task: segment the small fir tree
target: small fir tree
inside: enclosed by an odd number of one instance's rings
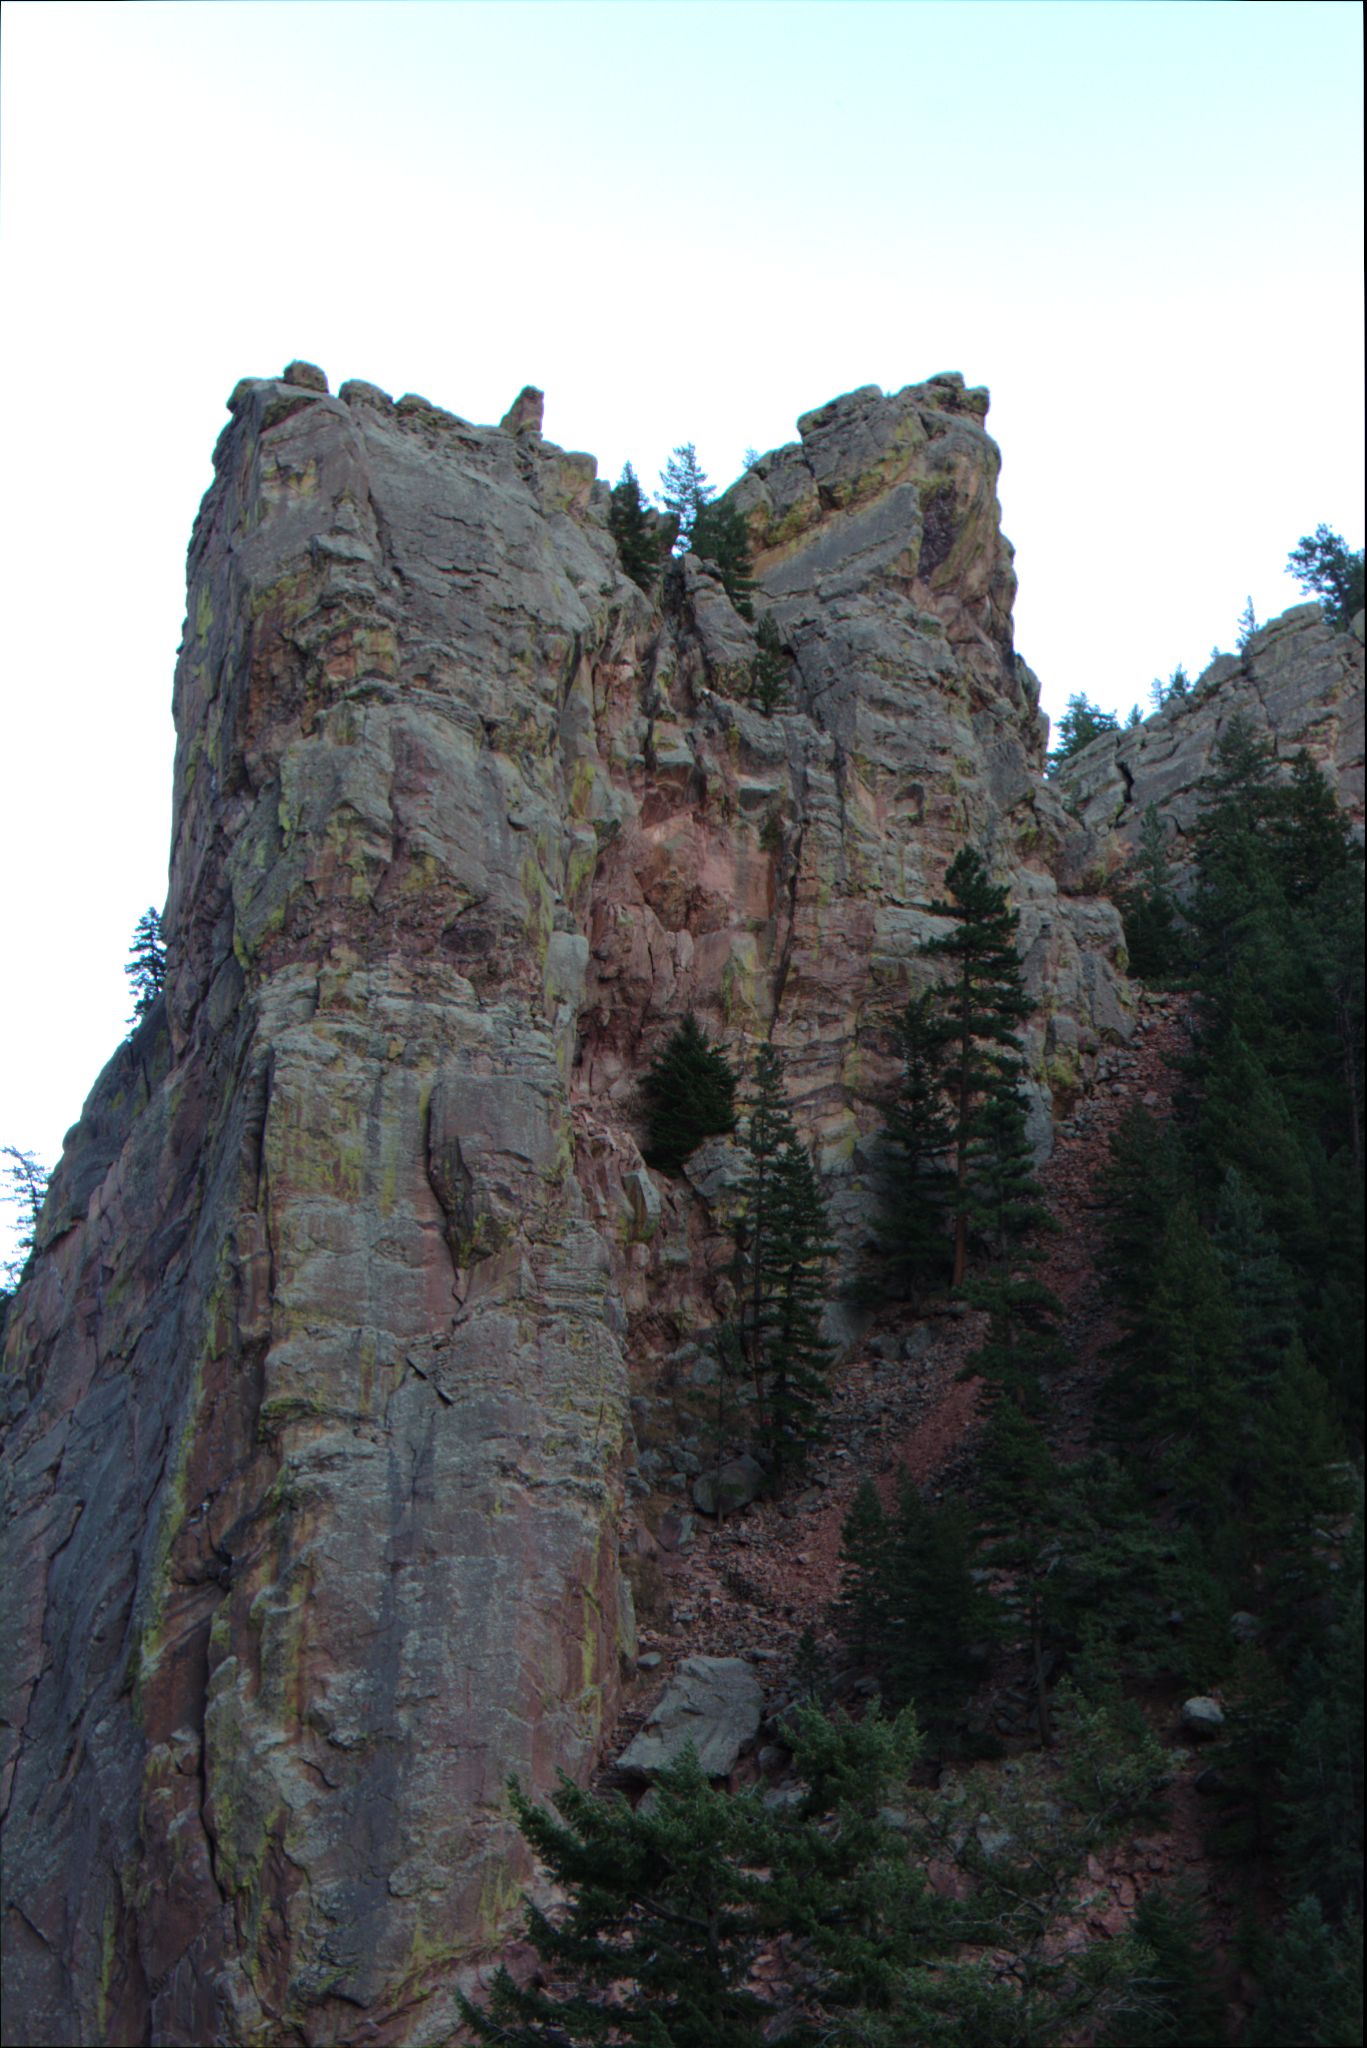
[[[705,504],[698,510],[690,538],[691,552],[714,563],[720,572],[724,588],[738,613],[747,620],[753,618],[753,594],[755,587],[749,550],[748,528],[743,514],[736,505],[723,502]]]
[[[1209,1939],[1196,1901],[1187,1891],[1155,1888],[1140,1898],[1130,1936],[1139,1948],[1137,1965],[1127,1985],[1120,2012],[1105,2037],[1105,2048],[1217,2048],[1228,2040],[1222,1992],[1208,1946]]]
[[[1048,757],[1049,769],[1055,770],[1101,735],[1119,731],[1119,722],[1115,715],[1090,702],[1084,693],[1069,696],[1066,710],[1059,722],[1057,742]]]
[[[1273,1233],[1268,1229],[1260,1200],[1243,1175],[1232,1165],[1225,1170],[1217,1198],[1211,1235],[1215,1256],[1223,1272],[1233,1305],[1239,1340],[1239,1382],[1247,1395],[1262,1395],[1268,1390],[1297,1334],[1298,1320],[1293,1277]]]
[[[0,1158],[4,1163],[0,1173],[0,1200],[15,1213],[13,1253],[0,1267],[0,1285],[10,1291],[17,1285],[33,1249],[50,1177],[33,1152],[11,1146],[2,1146]]]
[[[1148,1444],[1171,1484],[1178,1488],[1185,1511],[1206,1522],[1221,1519],[1229,1504],[1237,1458],[1239,1400],[1237,1384],[1238,1329],[1236,1312],[1223,1271],[1192,1203],[1184,1198],[1167,1219],[1154,1272],[1147,1352],[1131,1350],[1123,1385],[1112,1384],[1116,1405],[1134,1441]]]
[[[661,541],[657,523],[652,517],[632,465],[628,462],[611,494],[608,522],[624,573],[644,591],[650,588],[660,568]]]
[[[166,958],[160,915],[152,906],[139,919],[135,928],[128,961],[124,970],[132,986],[134,1006],[129,1022],[136,1025],[149,1012],[164,986]]]
[[[855,1654],[878,1673],[885,1700],[897,1707],[915,1703],[919,1722],[933,1737],[953,1734],[964,1701],[981,1674],[974,1648],[990,1625],[991,1609],[970,1578],[970,1534],[963,1514],[955,1506],[931,1507],[902,1467],[893,1514],[887,1515],[870,1480],[863,1480],[842,1529],[842,1556],[847,1571],[838,1610],[843,1635]]]
[[[1060,1508],[1063,1480],[1042,1433],[1008,1395],[992,1407],[983,1438],[979,1467],[980,1542],[982,1559],[989,1568],[1011,1574],[1013,1585],[1008,1605],[1024,1624],[1040,1740],[1046,1748],[1053,1743],[1046,1655],[1049,1633],[1050,1581],[1063,1548],[1060,1539]]]
[[[1027,1409],[1037,1409],[1040,1399],[1039,1373],[1059,1363],[1061,1353],[1054,1326],[1062,1306],[1033,1270],[1045,1258],[1037,1237],[1054,1226],[1035,1175],[1023,1106],[1018,1096],[1001,1089],[983,1101],[972,1126],[969,1197],[971,1219],[986,1250],[982,1270],[966,1281],[962,1293],[973,1306],[989,1311],[987,1337],[965,1365],[963,1377],[981,1373],[996,1394],[1008,1392]]]
[[[667,512],[677,521],[677,533],[673,552],[680,556],[691,551],[694,530],[700,514],[714,495],[714,491],[699,463],[695,446],[692,442],[675,447],[661,478],[661,499]]]
[[[1181,965],[1183,949],[1168,861],[1163,823],[1155,804],[1147,805],[1141,822],[1137,862],[1139,881],[1119,899],[1124,921],[1130,972],[1144,980],[1162,979],[1175,973]]]
[[[752,667],[751,702],[764,716],[771,716],[783,707],[787,692],[788,662],[772,612],[765,612],[759,619],[757,631],[757,651]]]
[[[650,1067],[642,1085],[647,1109],[648,1126],[644,1153],[650,1163],[675,1173],[706,1136],[728,1133],[735,1128],[735,1075],[721,1050],[712,1045],[690,1011]]]
[[[1310,1894],[1293,1905],[1276,1937],[1264,1947],[1257,1971],[1261,1994],[1244,2038],[1250,2048],[1352,2048],[1363,2041],[1363,1949],[1361,1925],[1336,1929],[1329,1923],[1317,1898]]]
[[[870,1661],[885,1634],[888,1572],[889,1521],[872,1478],[863,1476],[842,1525],[841,1555],[843,1574],[835,1614],[842,1637],[860,1663]]]
[[[1250,594],[1238,620],[1237,637],[1238,649],[1241,655],[1245,653],[1254,637],[1260,629],[1252,599]]]

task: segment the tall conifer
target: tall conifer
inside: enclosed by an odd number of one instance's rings
[[[781,1056],[768,1041],[757,1052],[753,1098],[747,1123],[748,1168],[743,1211],[745,1281],[742,1332],[755,1384],[758,1427],[777,1487],[802,1464],[808,1445],[819,1439],[831,1350],[819,1335],[825,1297],[825,1268],[830,1254],[824,1209],[815,1168],[787,1109]]]
[[[953,1137],[944,1094],[944,1040],[938,990],[924,990],[907,1003],[897,1023],[895,1037],[903,1068],[883,1133],[886,1155],[884,1205],[879,1246],[891,1289],[914,1301],[948,1280],[950,1246],[945,1223],[951,1179],[946,1163]]]
[[[661,540],[632,466],[628,461],[617,484],[612,490],[608,516],[609,529],[615,541],[624,573],[643,590],[648,590],[659,570],[661,555]]]
[[[977,1115],[988,1098],[1014,1095],[1022,1065],[1018,1029],[1030,1012],[1016,942],[1019,917],[1010,907],[1006,889],[992,882],[980,854],[965,846],[946,872],[947,897],[931,903],[934,914],[951,920],[951,930],[927,942],[924,952],[949,964],[941,1027],[946,1056],[946,1080],[952,1123],[954,1179],[954,1246],[952,1284],[960,1285],[967,1269],[971,1215],[971,1156]]]

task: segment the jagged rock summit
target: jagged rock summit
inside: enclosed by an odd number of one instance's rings
[[[787,1055],[797,1117],[815,1139],[846,1260],[868,1227],[891,1018],[906,995],[948,861],[971,837],[1013,887],[1038,1015],[1029,1037],[1038,1142],[1048,1144],[1051,1087],[1083,1083],[1102,1043],[1131,1030],[1113,906],[1060,887],[1073,827],[1040,777],[1044,734],[1034,679],[1012,649],[1012,557],[999,529],[986,395],[947,375],[887,396],[869,386],[814,412],[730,494],[749,522],[759,594],[787,649],[787,704],[765,717],[745,701],[756,636],[706,562],[673,563],[657,606],[620,573],[594,459],[546,443],[531,388],[495,428],[299,364],[237,385],[188,554],[188,616],[174,684],[177,745],[166,992],[103,1073],[69,1139],[5,1333],[5,2028],[15,2042],[440,2042],[452,2030],[459,1973],[507,1928],[527,1866],[502,1795],[510,1769],[535,1793],[592,1765],[634,1636],[619,1554],[634,1447],[629,1394],[653,1398],[672,1354],[727,1308],[726,1179],[652,1177],[637,1149],[636,1081],[662,1036],[691,1007],[739,1060],[770,1029]]]
[[[1304,747],[1325,775],[1341,807],[1361,832],[1364,819],[1364,667],[1362,614],[1346,632],[1333,628],[1316,602],[1293,607],[1252,634],[1238,654],[1217,655],[1187,694],[1172,696],[1157,714],[1136,727],[1101,735],[1059,767],[1051,784],[1084,829],[1076,848],[1095,873],[1122,877],[1129,869],[1145,811],[1152,803],[1163,819],[1171,859],[1179,876],[1189,867],[1202,778],[1210,771],[1215,743],[1234,715],[1244,716],[1284,762]]]

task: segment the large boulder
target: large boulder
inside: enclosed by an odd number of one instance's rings
[[[752,1456],[743,1454],[721,1466],[704,1471],[693,1481],[691,1492],[695,1506],[704,1514],[712,1516],[734,1513],[757,1499],[763,1491],[766,1481],[765,1471]]]
[[[618,1760],[619,1769],[629,1775],[652,1779],[680,1758],[691,1744],[704,1771],[711,1778],[728,1777],[745,1745],[757,1734],[763,1710],[763,1689],[752,1668],[742,1659],[696,1655],[685,1660],[639,1733]]]

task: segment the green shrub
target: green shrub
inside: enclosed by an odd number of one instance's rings
[[[684,1160],[707,1136],[727,1133],[735,1128],[735,1074],[724,1056],[708,1039],[690,1011],[651,1066],[642,1085],[649,1115],[644,1154],[650,1164],[672,1172],[681,1169]]]

